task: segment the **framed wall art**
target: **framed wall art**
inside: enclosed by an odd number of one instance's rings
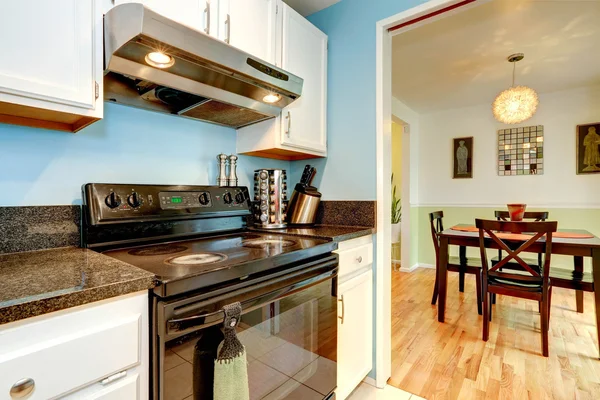
[[[507,129],[502,129],[498,131],[498,175],[503,176],[528,175],[539,175],[543,174],[544,158],[544,130],[542,125]]]
[[[576,169],[577,174],[589,174],[600,173],[600,123],[594,123],[592,124],[578,125],[576,131],[577,155],[576,160],[577,164]]]
[[[473,137],[453,138],[453,179],[469,178],[473,178]]]

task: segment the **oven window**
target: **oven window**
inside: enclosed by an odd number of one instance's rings
[[[238,328],[238,336],[246,350],[250,399],[324,399],[336,388],[337,316],[337,299],[332,295],[331,280],[319,284],[243,315]],[[211,327],[167,343],[164,361],[164,396],[166,400],[196,400],[212,398],[212,392],[214,360],[222,335],[219,327]]]

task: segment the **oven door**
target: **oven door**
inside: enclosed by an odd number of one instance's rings
[[[334,295],[333,281],[337,275],[338,255],[330,255],[280,273],[214,290],[209,293],[178,300],[157,302],[156,333],[153,347],[154,399],[169,400],[213,399],[214,362],[218,347],[222,340],[223,306],[238,301],[242,304],[243,314],[237,330],[238,336],[246,350],[250,399],[331,399],[336,386],[337,354],[337,299]]]

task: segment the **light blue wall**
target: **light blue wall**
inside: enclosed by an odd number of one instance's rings
[[[327,34],[329,39],[328,78],[328,159],[314,162],[320,173],[317,182],[325,200],[376,200],[376,123],[375,119],[376,97],[376,22],[425,2],[421,0],[343,0],[338,3],[309,17],[310,21]],[[305,162],[292,162],[291,176],[296,179],[301,172]],[[375,368],[368,376],[375,377]],[[375,301],[374,312],[380,306]],[[375,367],[375,351],[372,358]]]
[[[328,158],[324,160],[309,161],[320,171],[315,181],[322,193],[325,200],[376,200],[376,142],[375,138],[376,78],[376,46],[376,22],[424,2],[420,0],[344,0],[332,6],[312,15],[308,19],[329,36],[328,76]],[[291,172],[292,182],[297,182],[305,162],[298,161],[292,163]]]
[[[197,184],[215,184],[216,170],[216,155],[220,153],[233,154],[236,149],[236,134],[235,130],[188,119],[106,103],[104,119],[95,123],[76,134],[0,124],[0,206],[81,204],[81,185],[88,182]],[[290,168],[289,162],[241,156],[239,161],[238,176],[242,185],[247,185],[253,181],[253,169],[264,167],[279,168]]]

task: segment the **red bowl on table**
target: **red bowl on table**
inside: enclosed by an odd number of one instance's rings
[[[519,222],[523,220],[524,215],[526,208],[526,204],[507,204],[508,212],[509,212],[510,220],[515,222]]]

